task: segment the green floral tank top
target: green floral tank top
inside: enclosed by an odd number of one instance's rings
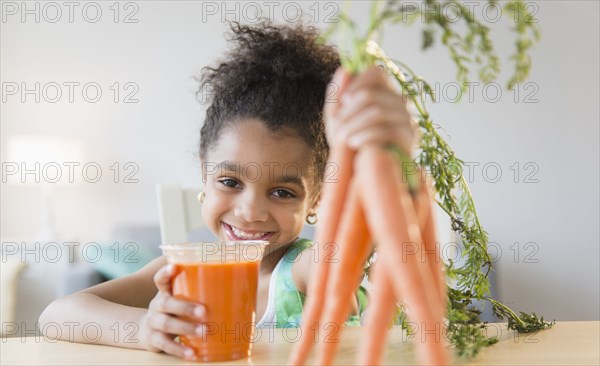
[[[278,264],[272,276],[269,291],[269,298],[266,313],[257,326],[273,326],[273,322],[276,328],[294,328],[300,325],[303,308],[305,300],[305,294],[299,292],[294,283],[292,276],[292,265],[297,261],[303,250],[310,248],[313,244],[309,239],[298,239],[290,246]],[[361,326],[360,317],[367,305],[367,291],[364,287],[360,286],[356,294],[359,307],[359,315],[351,315],[344,324],[347,326]]]

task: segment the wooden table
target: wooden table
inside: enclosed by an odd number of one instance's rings
[[[600,365],[600,322],[594,321],[585,322],[559,322],[551,329],[528,335],[518,335],[511,331],[507,331],[504,324],[493,324],[489,329],[488,335],[499,335],[500,342],[483,350],[477,357],[466,362],[456,359],[454,364],[485,365]],[[5,338],[0,341],[0,365],[25,364],[29,365],[40,364],[65,365],[81,364],[106,365],[146,365],[193,364],[165,354],[96,345],[47,340],[42,337],[28,337],[24,338]],[[232,362],[236,364],[260,364],[281,365],[285,363],[293,344],[290,340],[296,336],[296,329],[273,329],[270,334],[268,330],[262,330],[261,337],[254,345],[252,358]],[[411,344],[398,326],[392,330],[386,360],[386,364],[414,364],[414,353]],[[340,352],[335,363],[342,364],[352,364],[360,332],[360,327],[345,329],[341,339]]]

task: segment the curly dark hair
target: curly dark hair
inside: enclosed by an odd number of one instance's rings
[[[320,33],[314,26],[304,26],[297,22],[294,27],[287,25],[276,25],[264,19],[254,25],[242,25],[237,22],[229,22],[232,33],[226,39],[233,42],[230,50],[216,68],[204,67],[201,72],[199,93],[211,89],[206,101],[209,105],[200,134],[200,160],[205,161],[207,154],[216,143],[225,128],[248,119],[259,119],[271,131],[299,137],[307,144],[312,153],[309,162],[312,172],[316,190],[319,190],[329,150],[325,136],[323,113],[326,89],[340,63],[339,54],[335,46],[323,44],[317,40]]]

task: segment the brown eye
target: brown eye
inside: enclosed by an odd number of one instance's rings
[[[236,180],[229,178],[225,178],[219,180],[220,183],[227,187],[233,188],[237,188],[239,185],[239,184]]]
[[[276,197],[283,198],[295,198],[296,196],[295,194],[287,190],[283,189],[276,189],[273,193]]]

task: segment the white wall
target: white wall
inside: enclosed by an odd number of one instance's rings
[[[388,30],[383,46],[390,55],[405,61],[432,83],[439,82],[443,101],[430,107],[435,121],[440,123],[461,160],[477,163],[471,186],[483,224],[493,242],[498,243],[502,255],[497,265],[500,298],[518,309],[537,312],[559,320],[599,319],[598,150],[598,64],[598,2],[585,1],[555,1],[539,3],[538,17],[543,39],[533,52],[534,67],[527,90],[523,85],[516,103],[506,90],[496,104],[485,100],[494,97],[492,88],[484,97],[481,86],[475,89],[472,101],[453,103],[450,82],[455,71],[441,47],[422,54],[418,28],[398,27]],[[196,83],[193,79],[204,65],[212,64],[226,50],[221,13],[206,15],[207,3],[138,1],[137,23],[124,23],[122,17],[136,8],[120,9],[120,21],[114,24],[111,3],[99,2],[103,15],[97,23],[87,22],[80,13],[84,3],[75,10],[72,24],[64,7],[61,20],[51,24],[42,16],[38,24],[30,14],[22,23],[19,15],[6,15],[1,24],[1,82],[33,83],[96,82],[102,87],[103,97],[98,103],[86,103],[77,88],[74,104],[67,101],[66,90],[60,103],[34,102],[31,95],[24,104],[14,95],[2,103],[1,120],[2,161],[6,161],[6,143],[11,136],[26,134],[75,137],[85,144],[86,154],[81,163],[98,162],[105,173],[99,183],[87,183],[76,175],[77,184],[56,188],[54,202],[58,240],[107,241],[117,225],[149,225],[158,223],[154,184],[176,182],[188,185],[200,184],[196,147],[203,108],[194,98]],[[2,184],[1,239],[30,240],[39,227],[41,189],[24,185]],[[492,27],[504,68],[502,83],[507,79],[509,65],[505,62],[513,41],[507,29],[509,22],[503,20]],[[110,84],[132,82],[139,86],[136,104],[113,103]],[[138,164],[137,184],[114,183],[110,167],[114,162]],[[333,1],[322,3],[300,2],[306,13],[317,15],[321,23],[335,8]],[[493,169],[483,176],[482,166],[492,163],[503,170],[498,182],[492,183]],[[232,2],[227,5],[239,19],[253,10]],[[354,2],[353,15],[365,17],[368,2]],[[282,20],[285,1],[272,7],[276,20]],[[537,166],[536,183],[525,183],[523,178]],[[525,104],[525,96],[534,91],[537,102]],[[511,165],[519,163],[519,176],[516,183]],[[448,226],[441,225],[442,240],[447,240]],[[54,17],[54,9],[47,9],[47,18]],[[294,8],[288,7],[288,18],[294,16]],[[516,259],[515,251],[515,241],[521,249]],[[524,164],[533,163],[527,171]]]

